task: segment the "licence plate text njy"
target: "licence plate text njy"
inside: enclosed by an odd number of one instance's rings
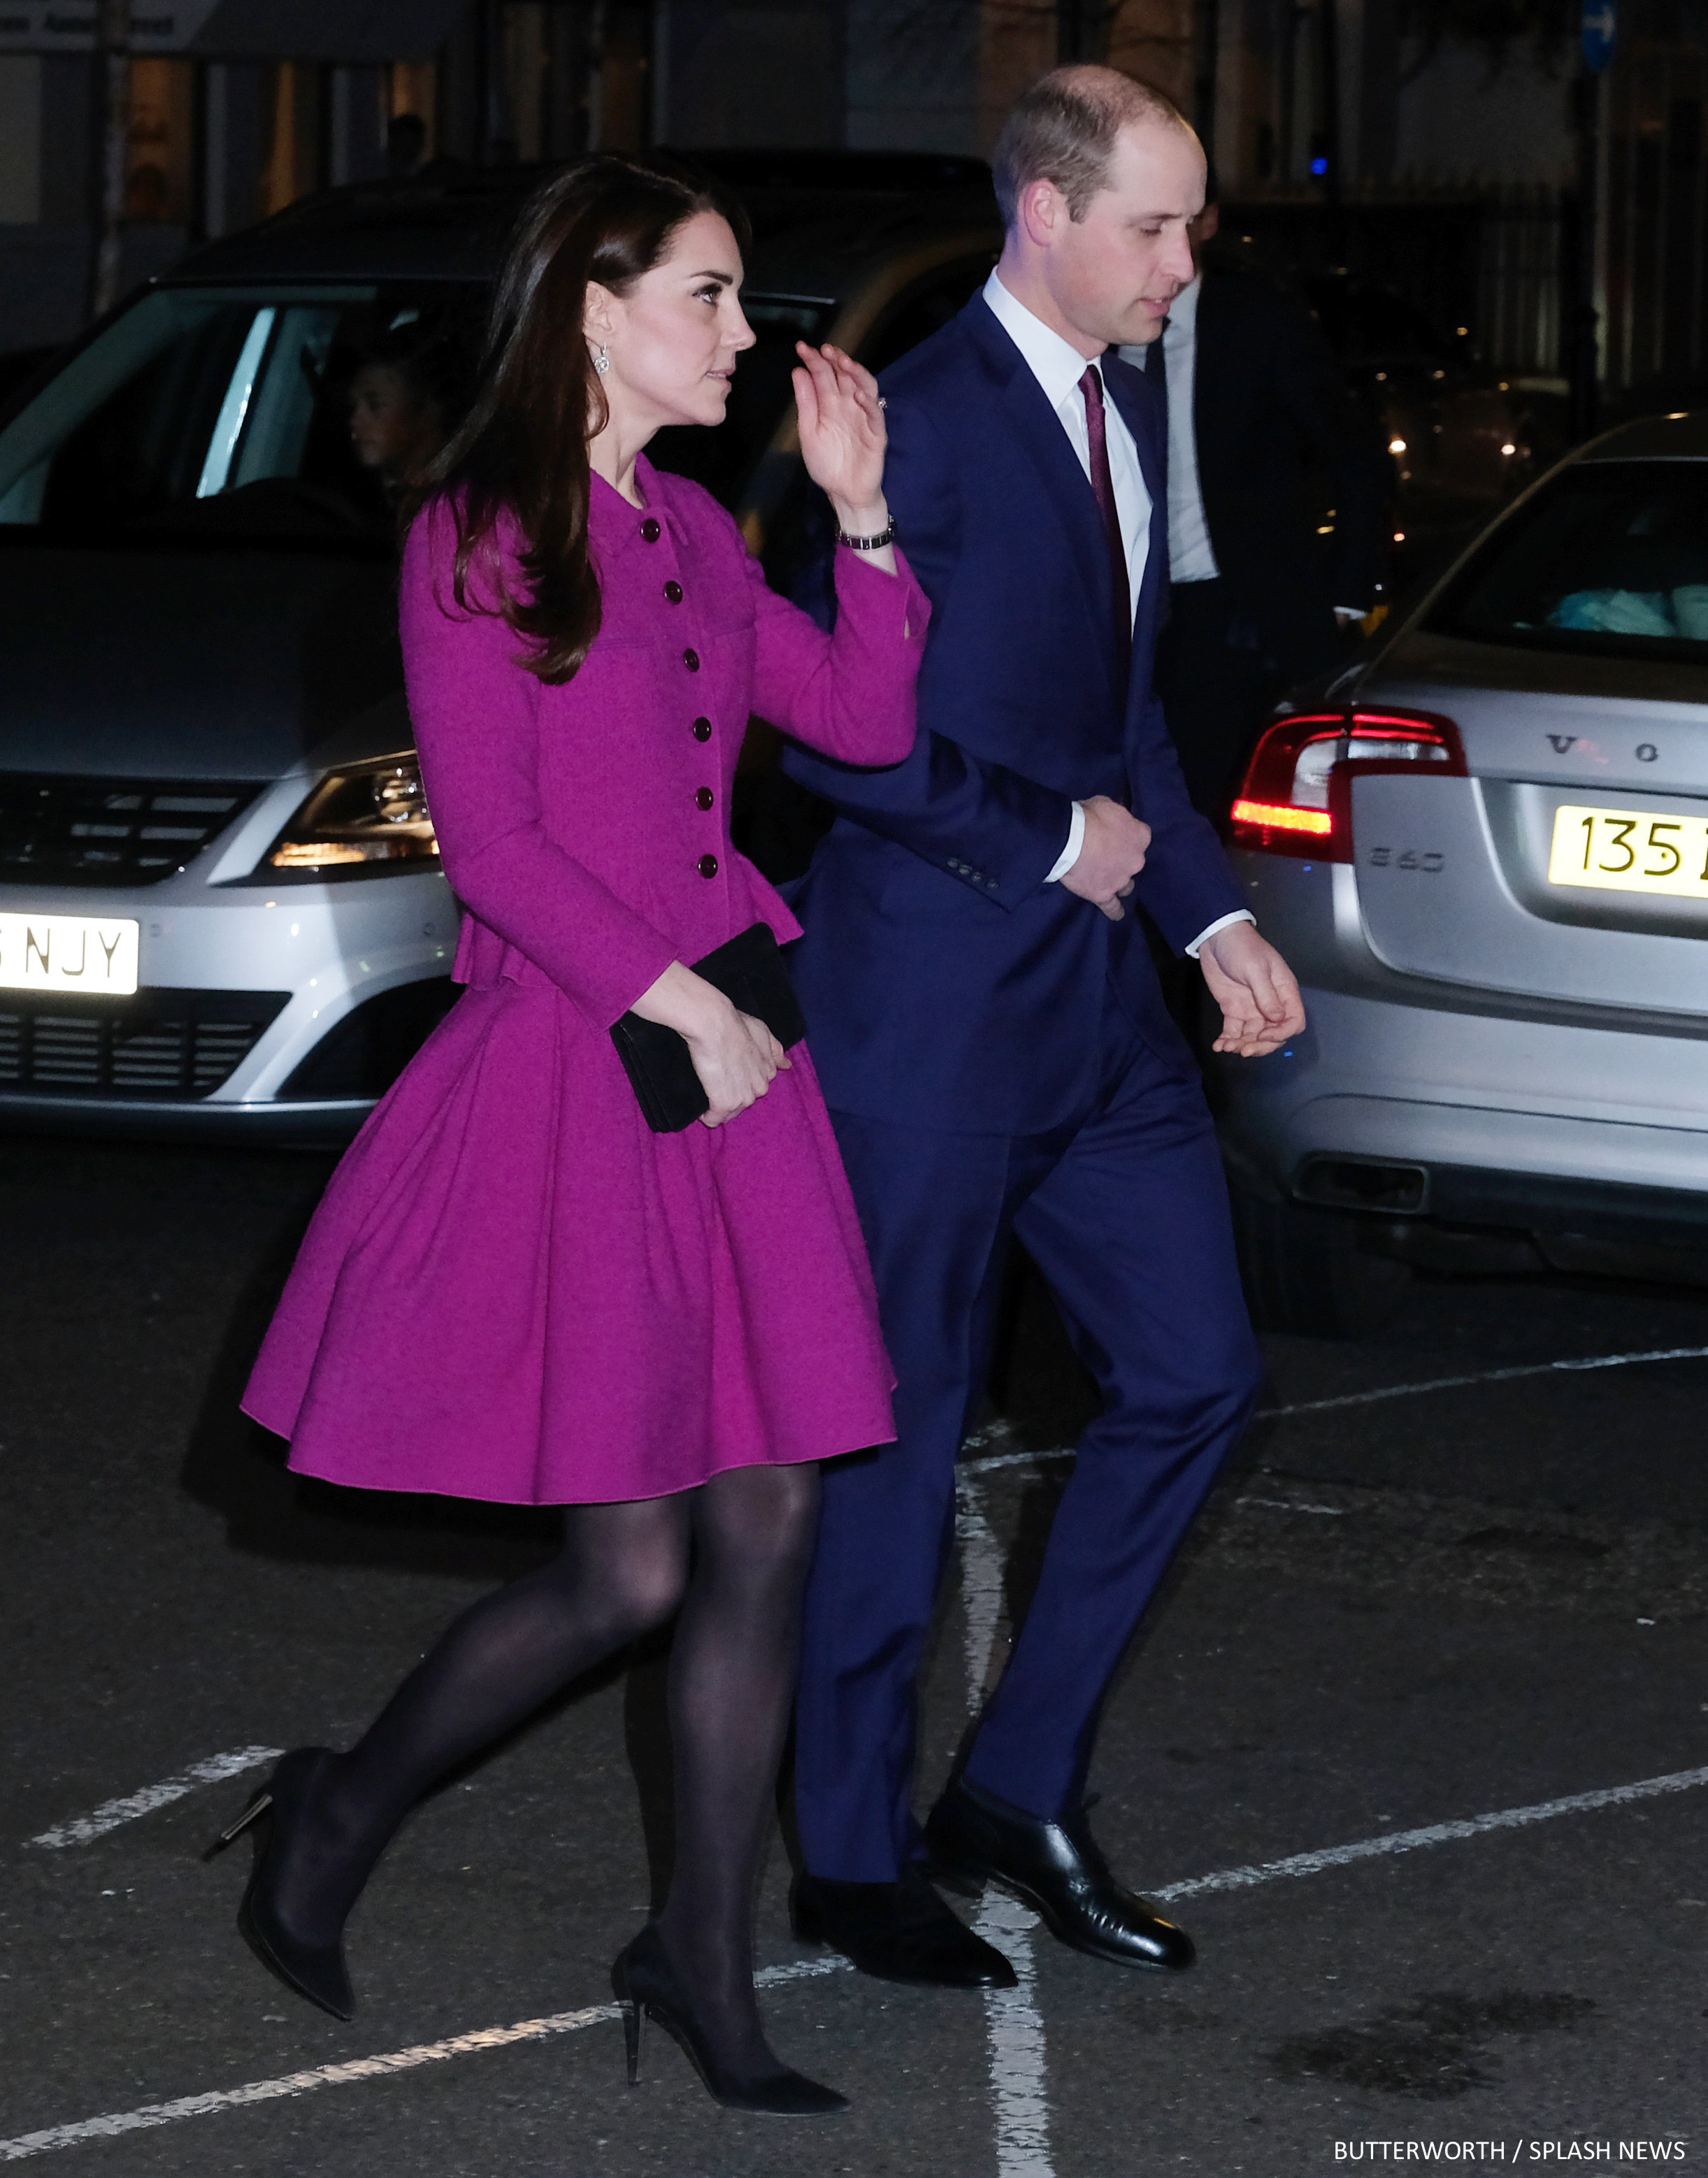
[[[54,991],[67,994],[128,995],[138,989],[140,924],[133,920],[0,913],[0,988]]]

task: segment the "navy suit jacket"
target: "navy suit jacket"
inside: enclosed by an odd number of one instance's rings
[[[1111,353],[1103,361],[1106,386],[1135,439],[1153,510],[1128,673],[1116,657],[1111,571],[1099,513],[1087,478],[1037,379],[980,296],[954,319],[884,376],[890,443],[884,487],[907,557],[934,610],[917,689],[920,731],[910,758],[887,770],[857,771],[791,745],[784,759],[790,774],[835,805],[838,818],[793,897],[807,933],[791,956],[829,1103],[864,1116],[965,1132],[1038,1133],[1082,1114],[1092,1097],[1109,989],[1155,1048],[1192,1063],[1166,1013],[1142,929],[1130,913],[1118,925],[1062,885],[1043,882],[1068,840],[1073,801],[1099,794],[1125,801],[1153,829],[1137,897],[1170,946],[1182,951],[1210,922],[1246,905],[1211,827],[1191,806],[1150,679],[1168,561],[1159,402],[1147,381]]]

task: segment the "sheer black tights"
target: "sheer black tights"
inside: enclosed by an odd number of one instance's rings
[[[349,1753],[335,1758],[295,1834],[275,1902],[287,1926],[309,1943],[333,1942],[381,1850],[411,1807],[441,1776],[528,1716],[578,1675],[682,1608],[671,1662],[670,1707],[676,1796],[676,1861],[660,1931],[720,2058],[743,2071],[775,2065],[764,2042],[752,1988],[751,1901],[795,1679],[801,1596],[817,1524],[818,1471],[810,1466],[731,1469],[693,1491],[661,1499],[568,1508],[564,1551],[551,1565],[484,1598],[454,1622]]]
[[[676,1798],[676,1859],[659,1929],[723,2061],[752,2075],[774,2069],[777,2062],[764,2041],[753,1990],[752,1899],[797,1679],[802,1595],[817,1528],[818,1478],[816,1467],[736,1469],[712,1480],[696,1495],[694,1573],[676,1632],[668,1688]]]

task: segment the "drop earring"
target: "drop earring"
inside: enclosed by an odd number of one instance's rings
[[[602,342],[593,359],[593,366],[596,374],[602,377],[608,372],[609,367],[608,345]]]

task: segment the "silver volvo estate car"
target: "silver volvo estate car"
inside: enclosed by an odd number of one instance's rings
[[[1264,928],[1300,976],[1310,1026],[1290,1048],[1261,1062],[1218,1065],[1213,1078],[1254,1302],[1271,1327],[1345,1333],[1372,1321],[1407,1266],[1495,1272],[1529,1266],[1708,1281],[1708,413],[1639,421],[1607,434],[1559,464],[1490,527],[1371,657],[1333,683],[1325,701],[1279,717],[1259,742],[1231,815],[1234,859]]]

